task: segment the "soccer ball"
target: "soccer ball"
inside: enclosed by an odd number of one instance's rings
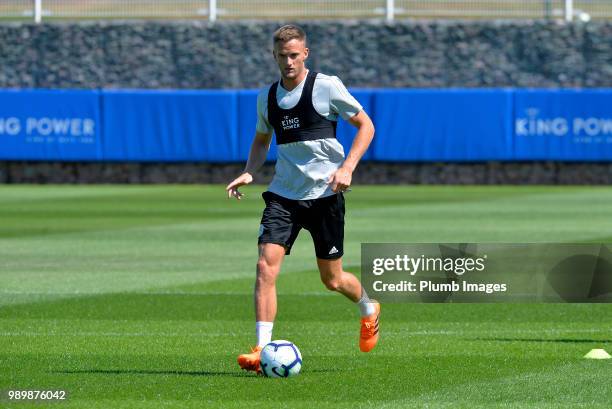
[[[299,374],[302,364],[302,359],[300,351],[294,344],[289,341],[283,340],[274,340],[263,347],[260,356],[260,366],[263,373],[266,377],[271,377],[278,378],[295,376]]]

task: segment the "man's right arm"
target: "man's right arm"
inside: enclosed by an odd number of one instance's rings
[[[252,143],[250,151],[249,156],[244,172],[252,174],[259,170],[264,163],[268,153],[272,137],[272,134],[262,133],[257,132]]]
[[[244,185],[249,184],[253,181],[253,174],[264,164],[270,145],[272,137],[272,133],[261,133],[257,132],[253,140],[250,151],[248,160],[243,173],[226,186],[226,190],[228,194],[228,198],[234,197],[239,200],[240,200],[243,194],[237,190],[238,188]]]

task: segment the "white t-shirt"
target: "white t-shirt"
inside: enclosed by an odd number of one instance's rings
[[[342,145],[335,139],[321,139],[295,142],[278,145],[278,152],[274,178],[269,186],[268,190],[281,196],[295,200],[304,200],[320,198],[334,194],[327,182],[330,175],[341,166],[344,160],[344,153]],[[315,111],[328,120],[337,121],[339,116],[346,120],[352,117],[361,111],[362,107],[359,103],[348,91],[338,77],[318,73],[313,86],[312,101]],[[268,95],[271,84],[260,91],[257,101],[257,111],[258,117],[256,129],[258,133],[272,133],[273,129],[268,120]],[[307,77],[295,88],[289,91],[282,87],[282,80],[277,88],[277,103],[281,109],[290,109],[297,105],[301,96]]]

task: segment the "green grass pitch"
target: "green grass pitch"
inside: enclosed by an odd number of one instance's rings
[[[68,399],[53,408],[381,408],[609,408],[612,401],[612,360],[586,360],[581,357],[592,348],[612,349],[612,305],[588,304],[388,304],[382,306],[380,346],[367,355],[357,351],[358,315],[356,307],[339,295],[328,292],[319,281],[309,235],[303,232],[286,262],[278,282],[279,310],[273,337],[292,340],[301,348],[305,363],[300,377],[284,380],[259,378],[239,370],[235,356],[254,342],[252,298],[257,233],[262,206],[261,185],[245,188],[246,198],[240,202],[226,200],[222,186],[6,186],[0,188],[0,368],[1,407],[44,407],[50,404],[7,402],[7,389],[67,390]],[[346,269],[358,274],[360,242],[612,242],[612,188],[585,187],[386,187],[356,186],[347,196]]]

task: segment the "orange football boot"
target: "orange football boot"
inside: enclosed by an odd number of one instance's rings
[[[253,371],[257,373],[257,374],[261,374],[260,363],[260,355],[262,348],[258,346],[251,348],[251,353],[248,353],[239,355],[237,360],[240,367],[245,370],[249,371]]]
[[[379,337],[379,327],[380,305],[379,303],[375,303],[375,312],[368,316],[361,318],[361,327],[359,345],[361,352],[368,352],[372,350],[376,345],[378,341]]]

